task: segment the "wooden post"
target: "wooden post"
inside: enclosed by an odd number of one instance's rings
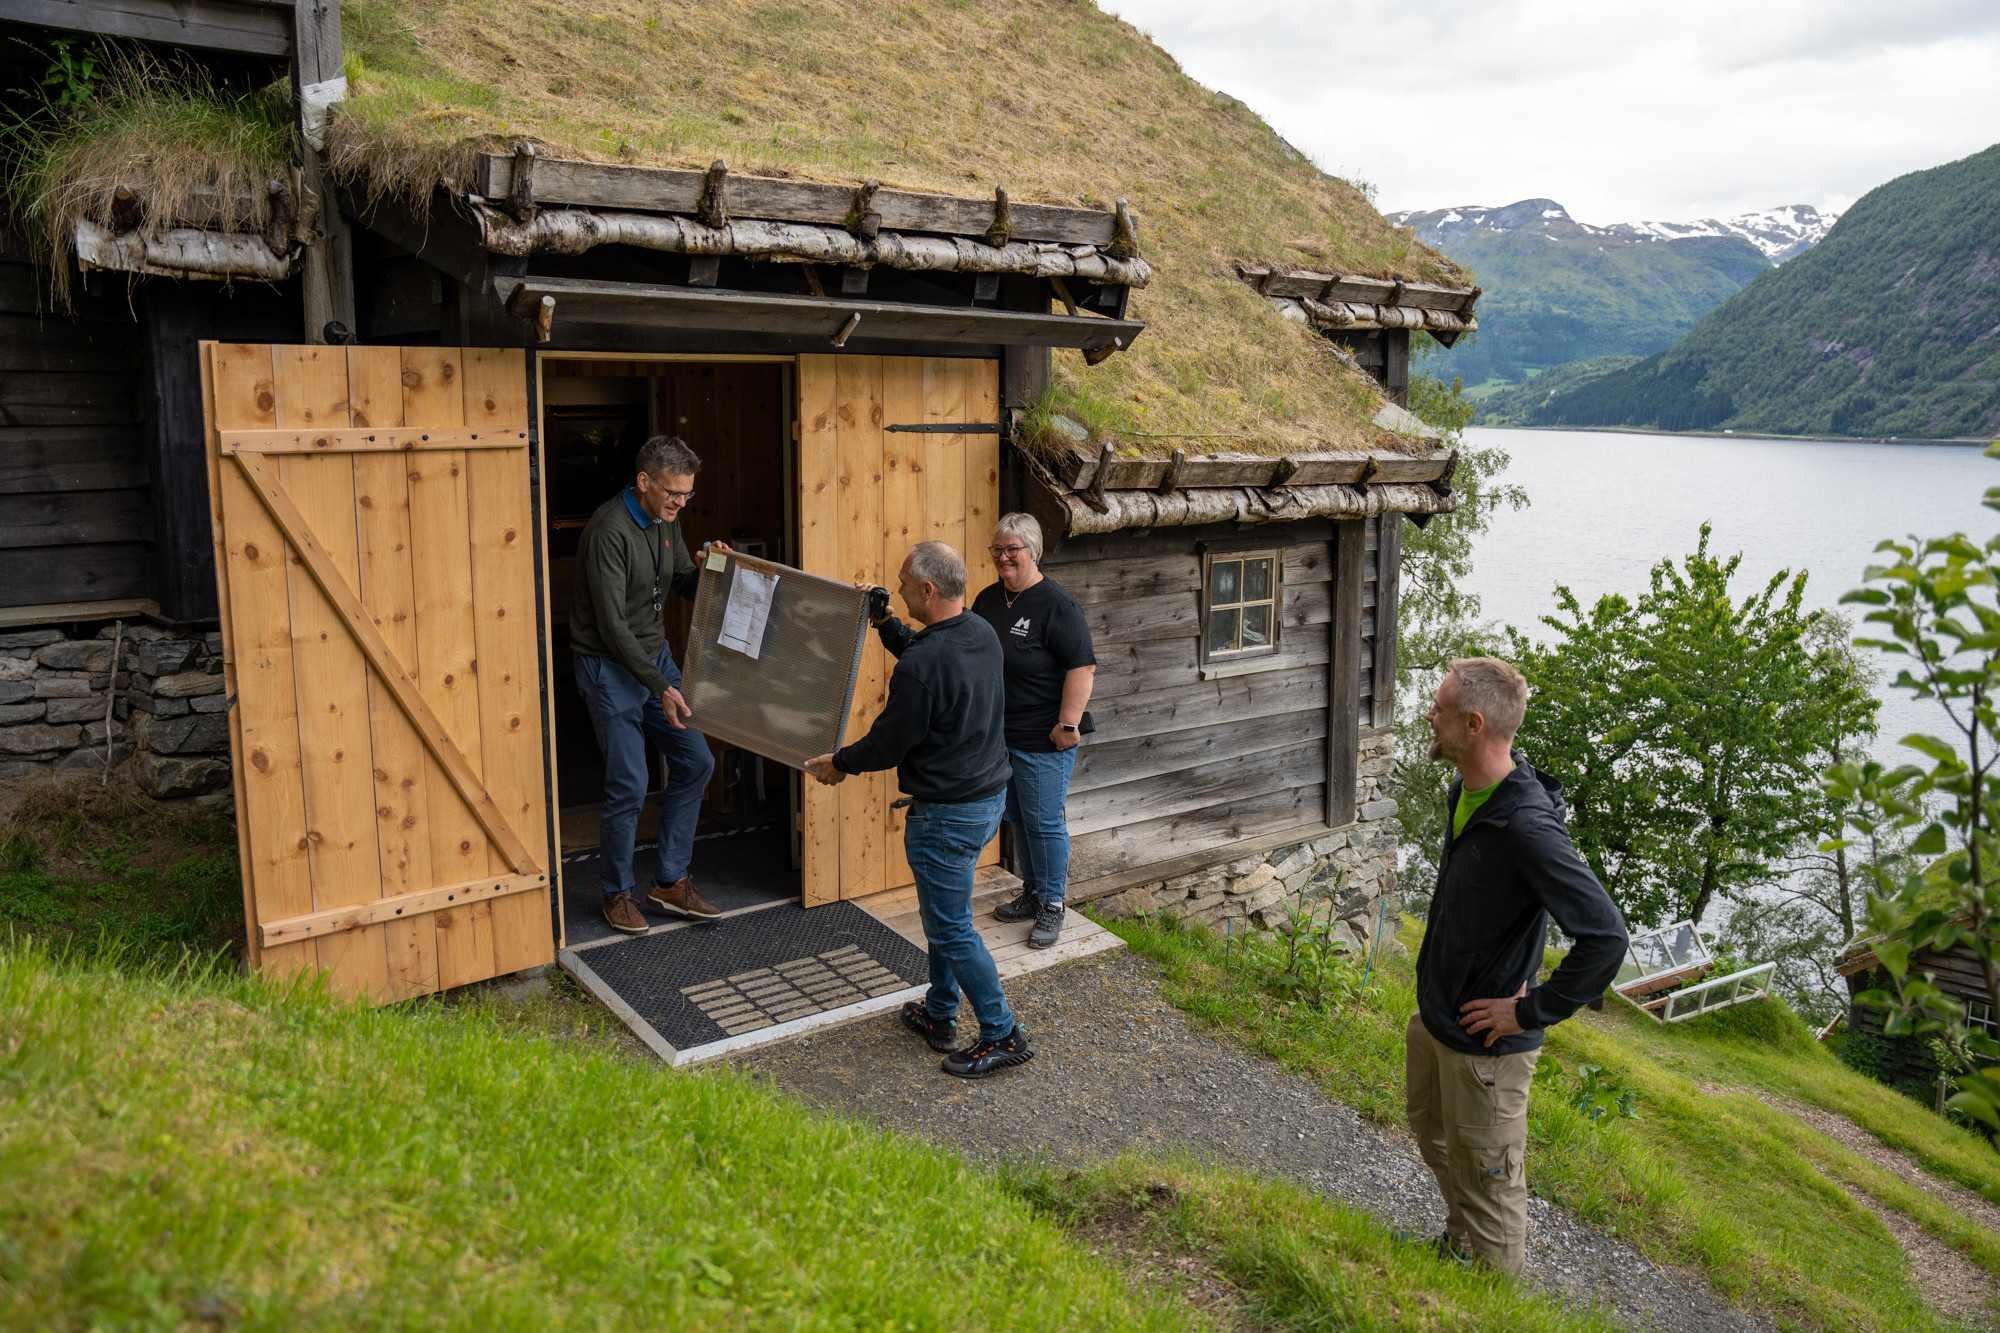
[[[1336,828],[1355,821],[1359,747],[1361,619],[1365,574],[1365,519],[1342,520],[1335,524],[1333,596],[1328,691],[1327,823]]]
[[[301,257],[304,340],[309,343],[325,343],[327,325],[338,321],[352,335],[356,329],[351,232],[323,176],[319,148],[314,144],[324,120],[313,126],[308,101],[340,100],[333,82],[344,78],[338,0],[294,0],[294,97],[301,114],[301,184],[318,202],[314,236],[306,237]]]
[[[1373,659],[1373,724],[1379,728],[1393,724],[1399,603],[1401,514],[1388,510],[1380,516],[1377,558],[1377,599]]]
[[[1410,333],[1407,329],[1383,330],[1384,364],[1382,381],[1390,399],[1400,407],[1408,408],[1408,377]]]
[[[210,620],[217,616],[217,592],[206,459],[199,342],[217,335],[207,295],[192,282],[149,282],[140,287],[139,314],[144,340],[149,409],[146,429],[152,510],[155,590],[162,616],[176,622]]]

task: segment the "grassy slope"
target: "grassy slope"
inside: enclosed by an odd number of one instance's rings
[[[892,185],[976,195],[1004,185],[1015,199],[1096,205],[1126,195],[1139,218],[1142,250],[1158,274],[1131,309],[1150,326],[1131,351],[1086,369],[1076,353],[1058,353],[1059,385],[1100,404],[1099,417],[1123,432],[1191,432],[1242,437],[1196,448],[1365,447],[1380,399],[1372,383],[1314,348],[1312,335],[1284,321],[1233,275],[1232,261],[1248,257],[1435,278],[1446,263],[1380,216],[1358,190],[1303,161],[1242,104],[1204,89],[1135,29],[1087,4],[1008,0],[917,5],[886,0],[719,0],[701,4],[560,0],[352,0],[341,8],[353,98],[335,134],[335,157],[378,174],[432,179],[449,146],[475,136],[535,135],[571,153],[651,164],[701,166],[720,155],[738,172],[791,174],[851,182],[873,175]]]
[[[174,974],[52,959],[41,948],[0,945],[0,1326],[363,1328],[1179,1329],[1213,1326],[1169,1287],[1137,1283],[1086,1249],[1099,1214],[1170,1194],[1144,1230],[1150,1250],[1186,1253],[1233,1284],[1226,1323],[1384,1330],[1490,1327],[1565,1333],[1602,1333],[1604,1325],[1490,1275],[1467,1271],[1394,1241],[1371,1219],[1295,1188],[1178,1162],[1121,1161],[1067,1175],[986,1176],[948,1153],[808,1111],[725,1071],[674,1074],[626,1054],[601,1013],[574,995],[524,1010],[491,997],[372,1010],[337,1004],[310,990],[186,968]]]
[[[1536,1087],[1529,1114],[1531,1187],[1664,1261],[1700,1267],[1731,1298],[1794,1322],[1835,1329],[1918,1329],[1938,1326],[1910,1283],[1905,1257],[1884,1226],[1827,1178],[1860,1186],[1999,1273],[2000,1237],[1992,1236],[1760,1100],[1759,1093],[1801,1099],[1844,1114],[1937,1172],[2000,1200],[2000,1159],[1986,1143],[1838,1064],[1787,1010],[1770,1002],[1660,1030],[1614,1001],[1602,1015],[1587,1013],[1550,1031],[1548,1050],[1573,1071],[1581,1063],[1601,1064],[1639,1092],[1643,1119],[1594,1130],[1548,1087]],[[1220,942],[1153,921],[1114,923],[1130,946],[1167,967],[1170,997],[1189,1012],[1320,1081],[1327,1091],[1384,1124],[1402,1123],[1402,1033],[1415,1004],[1413,967],[1406,958],[1383,959],[1368,997],[1334,1017],[1277,1006],[1262,985],[1273,964],[1269,954],[1223,958]]]
[[[1529,424],[1621,424],[1669,429],[1710,428],[1926,438],[1991,435],[2000,431],[2000,349],[1989,335],[2000,313],[2000,284],[1994,283],[1995,236],[2000,234],[2000,145],[1960,161],[1898,178],[1863,196],[1815,249],[1760,277],[1711,313],[1671,350],[1541,405]]]

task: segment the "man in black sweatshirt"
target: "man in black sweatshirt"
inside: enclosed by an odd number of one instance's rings
[[[952,1052],[941,1065],[946,1073],[973,1079],[1029,1061],[1033,1054],[1006,1001],[991,955],[973,924],[971,902],[978,855],[999,829],[1011,767],[1005,739],[1004,657],[991,626],[963,609],[967,569],[960,554],[942,542],[922,542],[911,549],[900,570],[898,591],[912,618],[925,627],[915,633],[892,616],[876,622],[882,643],[897,660],[883,711],[863,739],[807,762],[807,770],[822,783],[836,785],[848,775],[896,768],[898,787],[911,799],[904,831],[905,849],[915,880],[930,962],[930,988],[925,1001],[905,1003],[902,1020],[935,1050]],[[979,1019],[980,1038],[962,1050],[954,1050],[961,987]]]
[[[1544,1030],[1598,996],[1616,974],[1628,942],[1623,918],[1575,849],[1566,829],[1560,782],[1531,768],[1511,744],[1526,712],[1527,682],[1512,665],[1491,657],[1455,660],[1427,716],[1433,730],[1431,758],[1452,761],[1459,773],[1446,798],[1450,820],[1417,969],[1418,1010],[1406,1034],[1406,1106],[1409,1124],[1448,1204],[1447,1229],[1439,1251],[1517,1274],[1522,1267],[1527,1193],[1523,1165],[1529,1090]],[[1550,918],[1576,943],[1546,983],[1535,986]]]

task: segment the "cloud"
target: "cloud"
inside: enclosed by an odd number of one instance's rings
[[[2000,4],[1976,0],[1679,0],[1675,5],[1607,5],[1598,0],[1412,0],[1392,6],[1348,0],[1100,0],[1104,6],[1151,34],[1196,79],[1243,99],[1324,167],[1374,182],[1385,209],[1504,203],[1537,195],[1557,199],[1586,222],[1693,218],[1798,202],[1835,207],[1899,174],[1956,159],[2000,140],[2000,102],[1989,95],[2000,60]]]

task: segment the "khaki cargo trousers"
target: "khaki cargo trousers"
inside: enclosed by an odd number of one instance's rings
[[[1518,1276],[1523,1266],[1527,1203],[1524,1163],[1529,1090],[1539,1051],[1507,1055],[1466,1055],[1438,1042],[1414,1014],[1406,1034],[1406,1108],[1410,1127],[1447,1203],[1447,1231],[1455,1245],[1503,1272]]]

